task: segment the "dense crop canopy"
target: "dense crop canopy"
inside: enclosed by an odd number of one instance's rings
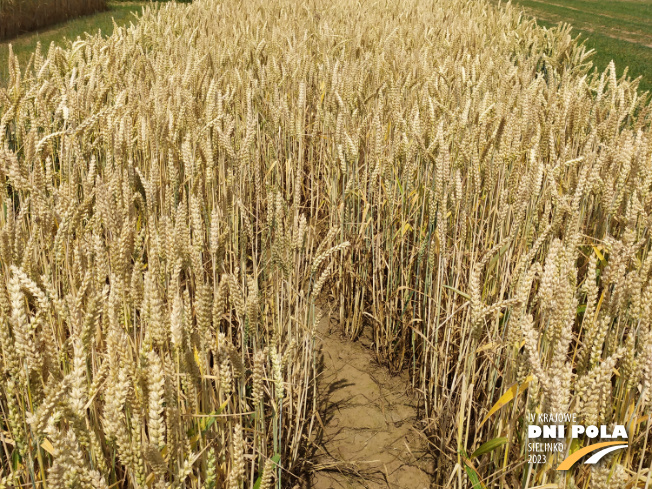
[[[487,487],[531,487],[553,482],[565,487],[614,488],[644,474],[650,460],[649,416],[652,396],[652,252],[652,138],[649,109],[635,82],[616,78],[613,66],[600,76],[589,75],[589,55],[571,39],[568,28],[542,29],[507,7],[496,8],[483,1],[431,0],[400,2],[323,2],[198,0],[191,5],[148,6],[137,25],[104,39],[97,35],[35,56],[22,73],[12,57],[10,84],[0,91],[0,327],[3,485],[14,486],[48,480],[50,487],[252,487],[295,482],[307,469],[316,428],[314,323],[334,310],[351,339],[371,327],[378,355],[393,369],[409,369],[424,412],[424,430],[433,442],[433,483],[462,489],[481,479]],[[558,474],[552,465],[525,465],[527,413],[578,412],[583,423],[628,425],[630,447],[605,465]],[[513,383],[518,394],[483,419]],[[466,457],[490,439],[502,440],[470,462]]]

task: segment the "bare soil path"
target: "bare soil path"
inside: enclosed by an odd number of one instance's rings
[[[354,342],[342,338],[338,328],[331,326],[327,320],[322,320],[318,333],[323,355],[323,370],[320,380],[323,397],[321,408],[324,430],[318,449],[314,475],[310,486],[314,489],[374,488],[408,489],[422,489],[430,487],[430,463],[427,453],[425,440],[415,427],[417,420],[416,397],[407,393],[410,385],[407,375],[392,376],[386,368],[378,364],[363,340]]]

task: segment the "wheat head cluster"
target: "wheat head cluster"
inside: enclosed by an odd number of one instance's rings
[[[573,39],[569,27],[541,28],[508,5],[497,7],[483,0],[328,1],[322,2],[197,0],[191,5],[146,6],[137,25],[37,51],[25,67],[10,54],[10,81],[0,88],[0,487],[69,488],[290,488],[314,468],[310,456],[322,422],[317,409],[319,367],[315,328],[319,321],[335,318],[350,341],[369,329],[378,361],[394,371],[407,370],[420,406],[420,427],[431,450],[433,487],[648,488],[651,482],[652,344],[652,112],[636,81],[617,76],[613,63],[603,74],[591,71],[590,53]],[[599,465],[560,473],[554,467],[580,440],[542,465],[528,464],[526,419],[529,414],[577,412],[582,423],[628,426],[628,446]],[[516,385],[514,400],[487,416],[500,397]],[[475,451],[488,440],[498,440],[490,450]]]

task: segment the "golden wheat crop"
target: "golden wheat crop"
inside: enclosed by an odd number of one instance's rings
[[[633,80],[617,77],[613,64],[605,73],[590,73],[590,54],[573,40],[567,27],[545,30],[507,6],[497,8],[482,0],[343,1],[311,2],[198,0],[191,5],[148,6],[136,26],[36,53],[26,68],[10,57],[10,82],[0,90],[0,180],[3,184],[0,220],[1,474],[3,487],[192,487],[265,488],[291,486],[308,475],[312,439],[321,422],[316,412],[317,359],[313,332],[321,311],[333,309],[351,340],[370,327],[379,359],[395,370],[408,369],[423,411],[423,430],[433,446],[433,487],[594,487],[600,489],[649,486],[652,473],[650,418],[652,411],[652,139],[650,105]],[[526,464],[525,418],[535,412],[578,412],[585,423],[628,425],[629,447],[596,468],[557,473],[553,466],[564,454],[542,466]],[[490,408],[514,384],[522,394],[487,418]],[[484,441],[505,439],[484,455],[471,455]]]

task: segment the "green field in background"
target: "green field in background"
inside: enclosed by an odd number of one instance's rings
[[[113,32],[114,26],[113,20],[119,27],[137,21],[133,14],[139,14],[146,2],[135,2],[109,2],[109,10],[95,14],[82,17],[35,32],[23,35],[5,42],[0,43],[0,83],[8,81],[8,62],[9,45],[10,43],[20,62],[21,69],[26,65],[38,42],[42,45],[42,52],[46,53],[51,43],[64,46],[66,40],[74,40],[78,37],[83,37],[85,32],[96,33],[100,30],[105,35],[109,35]]]
[[[616,65],[618,75],[621,75],[625,67],[629,65],[629,74],[633,77],[642,77],[640,87],[644,90],[652,90],[652,2],[645,0],[512,0],[513,5],[523,8],[526,13],[537,18],[539,24],[549,28],[560,22],[565,22],[573,25],[573,33],[580,36],[588,48],[595,50],[592,60],[597,69],[604,70],[612,59]]]

